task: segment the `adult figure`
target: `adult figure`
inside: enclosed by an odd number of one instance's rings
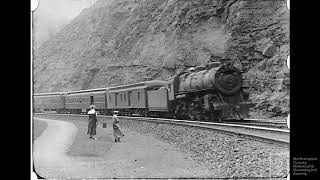
[[[89,136],[89,138],[96,139],[95,134],[96,136],[96,132],[97,120],[98,122],[97,117],[97,112],[95,111],[95,107],[96,106],[92,105],[90,106],[90,110],[87,114],[89,115],[88,124],[88,129],[87,133]]]
[[[113,132],[114,142],[120,142],[120,137],[123,137],[124,135],[120,129],[119,120],[117,116],[118,115],[118,111],[114,111],[113,118],[112,117],[113,121]]]

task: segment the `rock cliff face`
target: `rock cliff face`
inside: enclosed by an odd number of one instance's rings
[[[286,6],[286,1],[258,0],[254,1],[242,0],[111,0],[100,0],[93,6],[82,11],[82,13],[56,35],[34,51],[33,71],[34,85],[34,92],[48,92],[77,90],[104,87],[155,79],[167,79],[182,69],[189,66],[204,65],[208,62],[227,57],[243,70],[246,84],[250,87],[253,101],[258,103],[252,116],[256,117],[285,116],[289,111],[289,71],[285,65],[287,56],[289,52],[289,12]]]

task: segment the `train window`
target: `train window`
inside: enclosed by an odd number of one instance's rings
[[[131,98],[132,91],[129,91],[128,94],[128,106],[131,106],[130,98]]]
[[[169,91],[171,91],[171,84],[169,84]]]
[[[94,104],[94,100],[93,96],[90,96],[90,104],[93,105]]]
[[[138,102],[140,98],[140,92],[139,91],[137,96],[138,98]]]
[[[115,93],[115,106],[117,106],[117,101],[118,93]]]
[[[111,95],[109,95],[109,100],[111,104]]]
[[[122,98],[122,96],[123,94],[120,95],[121,103],[123,101]]]
[[[126,101],[126,94],[124,94],[124,101]]]

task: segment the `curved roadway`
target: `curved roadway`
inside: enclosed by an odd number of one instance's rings
[[[115,178],[144,178],[153,177],[157,178],[192,177],[214,177],[208,169],[189,158],[189,156],[178,151],[173,147],[149,136],[143,136],[135,132],[126,131],[126,136],[121,143],[113,143],[111,149],[105,151],[105,155],[98,161],[90,159],[90,157],[81,157],[67,156],[68,149],[72,144],[78,131],[74,124],[68,122],[34,117],[35,120],[45,121],[48,125],[47,129],[34,141],[33,148],[33,159],[36,172],[41,176],[45,178]]]

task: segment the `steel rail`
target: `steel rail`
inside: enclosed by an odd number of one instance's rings
[[[245,120],[241,121],[224,121],[224,123],[234,124],[238,124],[254,126],[265,127],[274,127],[284,129],[288,129],[287,124],[287,122],[283,121],[279,122],[275,121],[268,120],[254,121],[248,120]]]
[[[166,123],[171,124],[188,126],[201,128],[212,129],[239,135],[242,135],[256,139],[265,140],[277,143],[288,145],[290,142],[290,130],[286,129],[272,128],[263,127],[248,125],[234,124],[230,123],[210,122],[192,121],[184,120],[168,119],[160,118],[142,117],[122,116],[118,116],[119,118],[126,119],[131,119],[156,123]],[[40,114],[46,115],[67,116],[85,117],[88,115],[71,114],[41,113],[36,113],[35,115]],[[102,115],[98,115],[98,118],[110,118],[113,116]]]

